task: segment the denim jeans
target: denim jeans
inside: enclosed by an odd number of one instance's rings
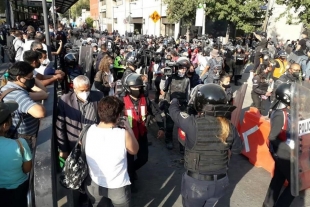
[[[89,176],[88,176],[85,181],[85,190],[88,197],[93,207],[110,207],[112,203],[114,207],[130,207],[131,205],[131,192],[130,185],[125,186],[123,187],[112,189],[107,188],[99,186],[95,183],[92,180]]]
[[[228,176],[225,176],[225,177],[218,180],[210,181],[203,181],[195,179],[189,176],[185,173],[184,173],[182,177],[181,193],[182,197],[182,201],[183,207],[213,207],[216,205],[218,201],[226,192],[229,182]]]

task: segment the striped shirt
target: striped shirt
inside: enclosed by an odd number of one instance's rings
[[[19,134],[35,136],[39,126],[39,119],[32,117],[29,113],[28,115],[28,110],[33,106],[37,104],[37,103],[32,100],[29,95],[29,92],[23,88],[16,84],[12,82],[8,82],[6,85],[1,88],[1,91],[4,91],[10,88],[17,88],[21,90],[16,90],[11,92],[5,96],[3,100],[4,102],[9,101],[14,101],[18,103],[19,105],[18,109],[12,114],[13,124],[12,123],[12,128],[9,130],[14,130],[16,125],[17,125],[21,117],[23,117],[23,119],[17,131],[18,133]]]
[[[93,102],[89,102],[87,98],[87,101],[83,102],[76,97],[78,105],[79,105],[79,109],[81,113],[81,120],[80,120],[83,126],[84,126],[88,124],[92,124],[97,123],[97,113],[94,109],[94,104]]]

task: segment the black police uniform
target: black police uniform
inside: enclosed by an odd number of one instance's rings
[[[290,206],[294,199],[294,196],[292,196],[290,188],[290,182],[291,178],[290,173],[291,173],[290,166],[290,149],[286,142],[280,139],[279,135],[285,122],[288,123],[287,129],[290,130],[290,117],[288,108],[281,110],[275,110],[272,112],[270,121],[271,125],[271,130],[269,136],[270,143],[269,146],[272,155],[275,161],[275,166],[274,175],[271,181],[266,197],[264,201],[263,207],[279,207]],[[285,182],[286,179],[289,184],[285,189],[281,195],[280,194],[281,191]],[[290,133],[286,133],[286,139],[289,139],[288,134]],[[285,116],[284,110],[288,114]]]
[[[166,80],[164,92],[165,92],[165,99],[169,102],[174,98],[178,99],[180,103],[182,111],[186,111],[186,106],[187,106],[190,89],[190,80],[186,76],[182,77],[180,77],[176,74],[174,74]],[[166,126],[165,141],[168,145],[168,143],[173,143],[173,133],[174,123],[169,114],[167,108],[165,108],[164,111],[166,115]]]
[[[209,206],[214,206],[220,197],[224,195],[229,182],[227,175],[228,155],[228,149],[234,154],[239,154],[243,147],[242,141],[235,127],[231,123],[229,136],[226,141],[227,144],[222,143],[220,139],[217,138],[217,133],[221,130],[221,126],[216,117],[207,115],[199,117],[187,114],[179,110],[179,103],[177,99],[173,99],[169,109],[169,112],[172,119],[186,134],[184,164],[186,171],[183,175],[181,188],[182,202],[184,207]]]
[[[261,113],[262,111],[262,100],[261,96],[266,94],[268,89],[268,83],[264,82],[262,82],[262,76],[260,75],[255,75],[252,81],[253,81],[253,86],[251,94],[252,99],[253,103],[253,107],[256,107]]]

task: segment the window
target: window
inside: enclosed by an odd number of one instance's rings
[[[106,18],[106,12],[100,12],[101,16],[101,18]]]

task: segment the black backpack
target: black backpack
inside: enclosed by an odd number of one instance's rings
[[[15,48],[15,44],[17,40],[15,38],[12,42],[12,44],[11,44],[5,48],[5,50],[10,62],[13,63],[15,62],[15,59],[17,52],[21,47],[19,47],[16,51]],[[15,39],[15,43],[14,41]]]
[[[20,90],[22,89],[14,88],[9,88],[4,91],[0,91],[0,102],[3,102],[4,97],[10,93],[16,90]],[[23,115],[20,115],[20,118],[15,128],[11,133],[12,134],[7,135],[8,137],[13,138],[15,137],[17,130],[18,129],[20,125],[23,120]],[[1,86],[0,88],[1,90]]]

